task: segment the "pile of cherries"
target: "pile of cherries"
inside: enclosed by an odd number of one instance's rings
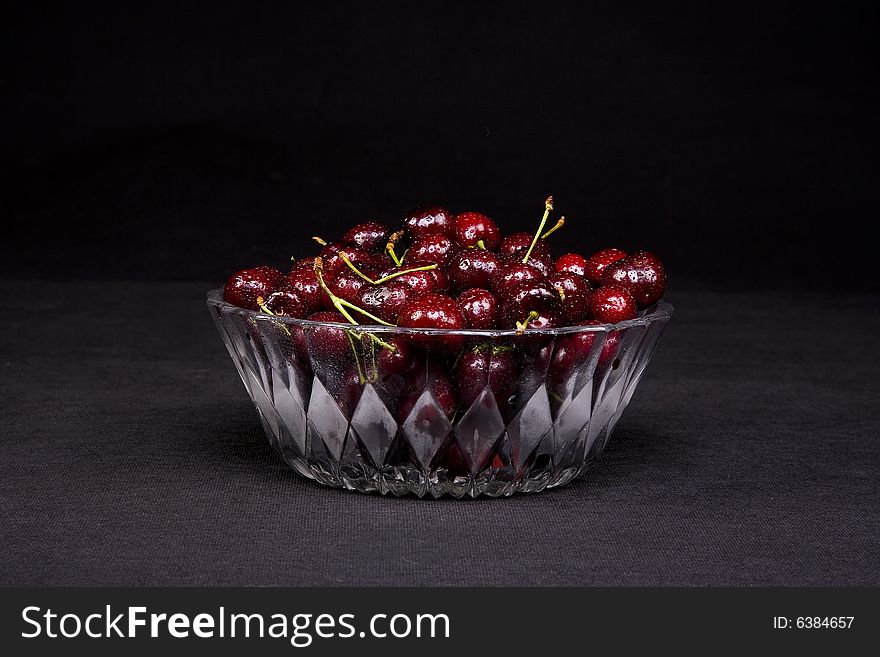
[[[553,258],[547,239],[564,225],[564,217],[544,231],[554,203],[548,197],[537,233],[514,233],[503,237],[495,222],[478,211],[454,215],[440,206],[415,209],[405,216],[401,230],[394,231],[379,222],[367,222],[354,226],[337,243],[315,238],[321,246],[319,256],[295,261],[288,274],[267,265],[239,271],[227,280],[223,300],[241,308],[321,322],[395,326],[416,329],[515,329],[526,348],[529,332],[569,326],[612,324],[636,317],[638,311],[656,303],[665,293],[666,277],[661,261],[647,250],[628,253],[615,248],[603,249],[588,257],[572,252]],[[465,403],[489,381],[492,387],[511,388],[516,375],[509,350],[478,345],[464,352],[453,367],[458,374],[457,396],[447,376],[430,382],[437,399],[455,409],[455,399]],[[465,344],[462,335],[409,333],[379,342],[378,366],[381,371],[410,376],[417,360],[412,352],[424,348],[443,353],[458,353]],[[553,354],[553,366],[560,370],[571,369],[587,353],[594,334],[588,332],[560,338]],[[350,348],[348,332],[332,327],[317,327],[323,352],[344,352]],[[610,336],[603,354],[614,346]],[[414,389],[425,382],[413,382]]]

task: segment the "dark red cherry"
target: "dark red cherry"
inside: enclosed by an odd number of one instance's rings
[[[255,268],[242,270],[232,275],[228,280],[224,288],[223,298],[226,302],[239,307],[254,310],[259,310],[256,299],[260,297],[267,298],[282,281],[284,277],[283,273],[276,269],[268,266],[260,266]]]
[[[549,364],[553,348],[553,335],[543,334],[537,332],[560,328],[564,325],[557,310],[536,311],[538,315],[534,316],[530,313],[516,321],[526,324],[523,329],[515,323],[507,328],[517,328],[522,331],[522,334],[514,338],[525,362],[531,363],[525,367],[534,374],[545,371]]]
[[[431,393],[439,406],[440,411],[447,417],[451,417],[458,406],[454,388],[449,376],[443,367],[432,360],[427,362],[427,366],[420,365],[408,374],[406,383],[398,410],[398,417],[401,422],[405,421],[426,389],[430,389]],[[422,407],[418,421],[427,424],[435,422],[440,418],[435,415],[437,407],[430,405]]]
[[[482,345],[474,349],[466,351],[458,360],[456,374],[456,383],[460,402],[463,408],[469,408],[479,397],[485,388],[489,388],[492,392],[499,410],[503,415],[507,409],[509,400],[515,390],[517,378],[515,357],[512,349],[494,347],[490,345]]]
[[[400,312],[410,295],[411,287],[394,279],[386,283],[379,285],[366,285],[361,289],[359,301],[354,303],[368,312],[391,324],[396,324]]]
[[[461,293],[457,298],[457,304],[464,318],[465,326],[472,329],[495,329],[498,318],[499,306],[497,299],[488,290],[477,288],[472,288]]]
[[[406,258],[408,262],[416,262],[437,263],[441,266],[445,264],[458,248],[450,238],[442,234],[428,234],[414,240],[406,254]]]
[[[611,364],[617,356],[619,348],[620,336],[620,332],[616,330],[610,330],[606,335],[598,362],[598,366],[603,367]],[[603,323],[596,320],[589,320],[578,324],[584,326],[600,325]]]
[[[567,253],[557,258],[554,264],[554,269],[559,272],[564,272],[573,273],[584,277],[587,265],[587,259],[582,255],[575,253]]]
[[[445,208],[438,206],[416,208],[405,215],[404,225],[411,239],[415,240],[425,235],[432,234],[442,234],[452,237],[453,223],[452,215]]]
[[[586,363],[590,355],[590,351],[596,338],[600,339],[604,332],[584,331],[559,337],[553,356],[552,363],[553,374],[559,381],[572,375],[576,369]],[[618,337],[618,331],[611,331],[605,334],[603,345],[598,360],[598,366],[605,366],[612,362],[617,353]],[[588,320],[577,325],[582,326],[602,325],[602,323],[594,320]]]
[[[547,320],[551,320],[558,326],[560,306],[558,293],[544,280],[526,280],[508,287],[506,295],[502,297],[501,322],[504,328],[514,328],[517,322],[523,322],[533,310]]]
[[[558,311],[554,310],[546,310],[542,311],[536,311],[539,315],[529,320],[526,329],[526,333],[530,330],[545,330],[561,328],[564,324]],[[527,319],[527,316],[520,319],[520,321]]]
[[[517,284],[529,281],[541,281],[545,280],[542,272],[532,265],[524,264],[518,260],[509,260],[501,265],[492,277],[491,288],[498,299],[503,303],[508,296],[508,290]]]
[[[591,293],[590,314],[592,318],[601,322],[613,324],[635,318],[637,314],[637,305],[634,298],[627,288],[617,284],[602,285]]]
[[[372,271],[379,272],[385,271],[390,267],[394,266],[394,263],[386,251],[377,252],[370,255],[369,266]]]
[[[346,417],[350,417],[356,408],[364,389],[364,382],[361,378],[361,374],[355,364],[346,370],[338,384],[332,392],[338,405]]]
[[[427,293],[411,297],[403,307],[398,318],[398,326],[406,328],[420,328],[458,330],[465,328],[465,320],[454,299],[444,294],[432,293]],[[406,336],[412,343],[428,348],[432,348],[447,351],[455,351],[460,348],[463,341],[461,336],[443,335],[417,335]]]
[[[607,266],[627,256],[627,252],[614,248],[603,249],[593,254],[586,262],[583,275],[594,285],[601,285],[603,272]]]
[[[405,284],[416,294],[421,294],[431,292],[444,292],[448,286],[448,280],[442,269],[439,266],[432,269],[411,272],[397,277],[392,280]],[[403,270],[436,264],[427,262],[412,262],[408,259],[401,268],[392,268],[382,273],[382,277],[386,276],[397,271]]]
[[[642,308],[650,306],[660,300],[666,291],[666,277],[665,270],[660,260],[653,253],[646,251],[638,251],[611,264],[604,270],[602,278],[603,284],[617,284],[626,288],[631,292],[637,303]]]
[[[360,298],[362,289],[369,285],[365,280],[353,271],[347,267],[344,269],[337,268],[333,273],[323,275],[326,285],[336,296],[349,302],[350,303],[357,304]],[[333,310],[334,306],[329,296],[324,292],[323,299],[323,307],[327,310]]]
[[[548,251],[543,251],[538,249],[534,249],[525,264],[529,264],[539,270],[543,276],[547,276],[554,271],[554,262],[552,257]],[[528,249],[520,249],[507,256],[510,261],[517,262],[523,262]]]
[[[382,348],[377,347],[377,368],[381,379],[387,376],[402,376],[412,371],[419,365],[421,353],[415,346],[399,337],[388,338],[386,334],[381,334],[381,338],[394,347],[394,349]]]
[[[510,255],[521,249],[528,249],[534,238],[534,234],[521,232],[509,234],[501,240],[498,250],[500,254]],[[549,250],[544,241],[539,239],[534,250]]]
[[[457,293],[472,288],[483,288],[487,289],[491,286],[493,277],[499,268],[501,263],[499,256],[493,252],[476,249],[465,249],[452,256],[447,264],[447,272],[449,279],[449,286],[452,291]]]
[[[275,315],[282,315],[295,318],[306,318],[317,310],[317,306],[310,306],[297,291],[290,288],[277,290],[264,299],[264,306]]]
[[[563,321],[569,325],[575,324],[588,318],[590,310],[589,305],[591,294],[591,288],[587,280],[582,276],[568,272],[554,272],[548,279],[550,286],[557,292],[560,302],[561,313]]]
[[[325,295],[318,282],[314,269],[313,260],[307,259],[298,262],[291,270],[287,277],[287,286],[298,293],[302,299],[313,311],[319,308],[322,304]]]
[[[380,223],[371,221],[359,224],[350,229],[343,238],[343,243],[347,246],[354,246],[369,252],[379,251],[384,250],[390,234],[388,228]]]
[[[461,248],[478,247],[477,242],[482,241],[486,250],[495,250],[500,242],[500,230],[492,219],[478,212],[466,212],[455,216],[453,223],[454,227],[453,231],[455,240]]]
[[[368,268],[372,261],[372,256],[362,249],[355,247],[345,247],[333,254],[326,257],[322,256],[323,260],[323,267],[325,282],[333,278],[338,272],[345,271],[352,271],[342,259],[339,253],[344,253],[349,261],[359,268]]]
[[[351,354],[351,345],[347,333],[340,327],[317,325],[304,328],[309,351],[325,356],[342,356]],[[308,320],[314,322],[330,322],[349,325],[349,323],[339,312],[322,311],[309,316]]]
[[[351,248],[346,245],[340,241],[334,242],[326,243],[322,245],[318,255],[323,258],[328,258],[334,255],[344,248]]]

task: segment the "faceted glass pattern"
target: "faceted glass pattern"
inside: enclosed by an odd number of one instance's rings
[[[504,496],[564,485],[583,473],[599,456],[635,389],[672,314],[672,306],[662,301],[635,319],[615,325],[564,328],[518,336],[512,331],[443,331],[318,323],[252,312],[224,303],[219,289],[208,293],[208,307],[247,391],[255,405],[270,443],[297,472],[322,484],[359,491],[421,496]],[[457,360],[464,351],[477,348],[511,351],[517,363],[516,378],[507,389],[511,396],[499,400],[488,383],[468,405],[459,403],[451,412],[449,395],[432,383],[431,368],[439,368],[454,382]],[[367,334],[383,340],[451,336],[459,340],[454,352],[418,348],[419,368],[428,374],[404,384],[402,376],[383,374],[376,365],[378,342]],[[578,333],[594,336],[586,349],[561,371],[554,352]],[[333,352],[322,338],[330,326],[345,330],[351,348],[343,354]]]

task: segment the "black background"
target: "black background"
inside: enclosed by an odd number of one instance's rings
[[[309,235],[337,236],[349,224],[369,218],[395,222],[409,206],[439,202],[456,211],[482,209],[510,230],[533,229],[549,192],[570,222],[558,248],[591,250],[610,245],[650,248],[666,260],[675,282],[713,288],[805,286],[873,288],[873,246],[860,235],[875,214],[877,88],[873,60],[876,10],[855,4],[806,7],[801,3],[306,3],[220,3],[204,5],[145,3],[68,4],[64,10],[30,2],[4,21],[2,192],[5,221],[0,266],[11,278],[200,280],[220,282],[235,269],[307,253]]]

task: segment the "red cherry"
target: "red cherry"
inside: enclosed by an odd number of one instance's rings
[[[323,303],[324,293],[319,284],[316,276],[314,272],[314,264],[312,259],[298,261],[292,268],[287,277],[287,285],[299,295],[302,299],[313,311],[320,307]]]
[[[341,250],[348,248],[352,248],[340,241],[327,243],[321,240],[321,249],[319,252],[319,256],[325,259],[327,259],[336,254]]]
[[[352,271],[339,255],[344,252],[349,261],[360,269],[368,269],[372,261],[372,255],[362,249],[355,247],[345,247],[326,257],[322,255],[323,261],[324,278],[326,280],[335,278],[340,271]]]
[[[536,248],[532,252],[525,264],[529,264],[539,270],[543,276],[547,276],[554,271],[554,262],[552,257],[548,251],[540,250]],[[528,249],[518,249],[508,256],[509,261],[516,262],[523,262]]]
[[[457,253],[450,258],[447,268],[450,289],[455,292],[459,292],[472,288],[489,288],[494,275],[500,267],[501,262],[499,256],[493,252],[476,249],[467,249]]]
[[[504,237],[501,241],[498,250],[502,254],[510,255],[522,249],[528,249],[534,239],[534,235],[529,233],[521,232],[517,233],[513,233]],[[534,251],[549,253],[549,248],[544,240],[539,239],[535,245]]]
[[[599,285],[602,283],[602,277],[604,269],[609,265],[625,257],[627,253],[621,250],[614,248],[603,249],[593,254],[586,262],[583,274],[592,284]]]
[[[342,328],[323,325],[304,328],[310,353],[318,353],[324,356],[342,356],[351,354],[351,347],[347,333]],[[340,313],[324,311],[308,316],[309,321],[326,323],[330,322],[349,325],[349,323]]]
[[[478,242],[482,241],[484,247],[488,250],[495,250],[500,242],[500,230],[493,220],[478,212],[466,212],[455,216],[453,229],[455,240],[460,247],[465,248],[478,247]]]
[[[438,403],[441,411],[445,416],[450,417],[454,414],[457,407],[457,402],[454,388],[448,375],[443,367],[434,361],[429,361],[426,366],[418,366],[408,375],[405,388],[401,396],[401,401],[398,411],[398,418],[402,423],[409,416],[425,389],[429,388],[432,394]],[[420,422],[430,423],[439,419],[433,415],[436,411],[433,406],[423,406],[421,411],[423,415],[418,418]]]
[[[559,381],[566,379],[581,365],[588,359],[590,351],[598,332],[580,332],[563,336],[559,338],[553,355],[552,366],[554,377]],[[610,331],[605,338],[598,361],[598,366],[603,367],[612,362],[617,353],[619,337],[617,331]],[[601,321],[589,320],[578,324],[578,326],[585,326],[602,325]]]
[[[402,283],[408,286],[414,293],[419,294],[430,292],[442,292],[446,290],[448,285],[448,280],[440,266],[432,269],[407,273],[397,277],[392,280]],[[380,276],[384,277],[392,273],[403,270],[436,264],[428,262],[413,262],[407,261],[401,268],[392,268],[383,272]]]
[[[413,240],[406,257],[411,262],[416,261],[418,262],[437,263],[443,266],[458,249],[454,243],[448,236],[441,234],[428,234]]]
[[[295,318],[305,318],[317,310],[317,306],[310,306],[297,291],[287,287],[287,289],[277,290],[264,299],[264,306],[273,314],[278,315],[282,315]]]
[[[406,328],[423,328],[457,330],[465,328],[465,320],[454,299],[444,294],[432,293],[427,293],[410,298],[403,307],[398,319],[398,326]],[[444,335],[412,335],[406,337],[417,345],[447,351],[455,351],[459,349],[463,341],[462,336]]]
[[[361,375],[356,366],[352,366],[347,369],[342,378],[336,386],[332,386],[335,399],[341,410],[347,417],[351,417],[363,392],[364,385],[361,379]]]
[[[666,291],[666,277],[665,270],[660,260],[653,253],[646,251],[638,251],[611,264],[604,270],[602,278],[603,284],[617,284],[626,288],[631,292],[637,303],[642,308],[650,306],[660,300]]]
[[[508,296],[508,290],[515,285],[527,281],[543,281],[544,277],[540,270],[531,265],[525,264],[517,260],[504,262],[497,270],[493,276],[491,282],[491,289],[499,300],[503,302]]]
[[[259,310],[257,303],[257,297],[267,298],[282,281],[284,277],[283,273],[276,269],[268,266],[260,266],[255,268],[242,270],[232,275],[225,284],[223,297],[226,302],[239,307],[254,310]]]
[[[456,381],[460,402],[464,408],[470,407],[487,387],[491,390],[502,416],[506,411],[516,386],[516,363],[512,349],[498,349],[488,345],[483,345],[475,349],[466,351],[457,362]]]
[[[418,366],[420,353],[412,344],[398,337],[388,338],[383,333],[382,338],[395,349],[382,348],[379,352],[377,358],[377,367],[380,378],[397,375],[402,376],[412,371]]]
[[[350,229],[343,238],[343,243],[347,246],[354,246],[369,252],[384,250],[386,244],[388,240],[389,234],[388,228],[380,223],[371,221],[359,224]]]
[[[587,259],[582,255],[575,253],[568,253],[557,258],[554,264],[555,271],[573,273],[584,277],[587,265]]]
[[[346,267],[344,270],[336,269],[335,273],[329,275],[325,275],[324,279],[331,292],[340,298],[356,305],[360,298],[362,289],[369,284],[363,278],[359,276],[353,271]],[[325,310],[334,310],[335,308],[329,295],[324,292],[322,300]]]
[[[401,310],[410,296],[411,287],[395,279],[380,285],[366,285],[361,288],[359,301],[352,302],[368,312],[391,324],[396,324]]]
[[[557,293],[559,297],[562,318],[564,322],[570,325],[585,320],[589,315],[589,306],[591,294],[591,289],[587,280],[582,276],[568,272],[554,272],[548,279],[550,285]]]
[[[592,293],[590,304],[590,315],[600,322],[612,324],[635,318],[637,314],[637,306],[634,298],[627,288],[617,284],[602,285]]]
[[[371,254],[369,262],[367,266],[372,271],[381,272],[387,269],[394,264],[386,251],[382,251]]]
[[[467,328],[476,329],[494,329],[497,323],[499,306],[497,299],[487,290],[478,288],[472,288],[461,293],[456,300],[463,317]]]
[[[405,215],[404,225],[412,240],[430,234],[442,234],[452,236],[453,226],[452,215],[445,208],[438,206],[416,208]]]
[[[560,304],[558,293],[550,287],[546,281],[540,280],[525,280],[509,287],[506,294],[502,299],[501,324],[506,328],[513,328],[517,323],[526,320],[531,312],[536,312],[542,319],[540,328],[550,328],[542,325],[550,320],[558,327]],[[535,326],[530,321],[530,327],[539,328]],[[532,321],[537,321],[537,317]]]

